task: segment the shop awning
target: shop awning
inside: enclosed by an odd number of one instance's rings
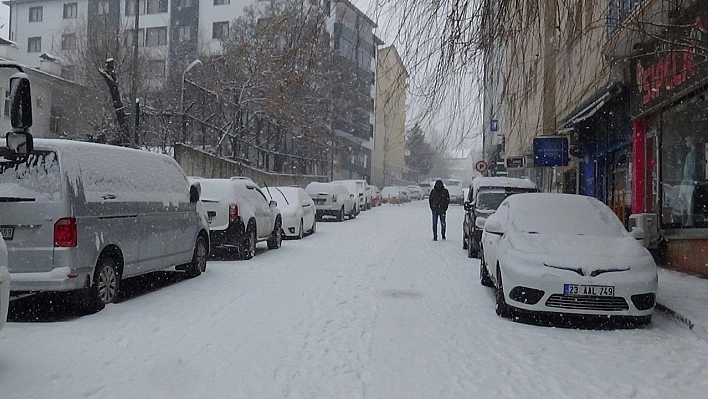
[[[625,86],[619,82],[611,82],[606,88],[597,92],[592,96],[570,112],[568,116],[561,121],[560,126],[559,133],[565,133],[574,130],[575,126],[580,123],[593,116],[611,100],[622,93],[625,89]]]

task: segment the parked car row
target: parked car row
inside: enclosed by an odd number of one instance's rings
[[[399,204],[412,201],[413,200],[420,200],[424,198],[424,191],[422,187],[418,185],[409,185],[405,186],[387,186],[383,188],[381,192],[382,196],[381,203]]]

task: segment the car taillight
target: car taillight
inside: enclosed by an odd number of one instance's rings
[[[54,224],[54,247],[77,247],[77,233],[76,218],[61,218]]]
[[[235,204],[230,204],[229,207],[229,220],[231,221],[235,221],[238,219],[239,215],[238,210],[238,206]]]
[[[332,195],[332,201],[333,203],[337,202],[337,197],[336,195]]]

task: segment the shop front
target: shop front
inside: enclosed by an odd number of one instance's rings
[[[631,87],[632,143],[635,156],[632,161],[633,180],[632,217],[636,224],[646,230],[650,246],[656,249],[660,262],[669,267],[708,276],[708,138],[708,42],[702,21],[708,21],[708,11],[697,8],[685,12],[681,20],[667,35],[671,40],[656,41],[646,46],[634,58],[632,68],[637,83]]]

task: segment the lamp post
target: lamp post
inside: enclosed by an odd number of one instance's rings
[[[193,60],[185,69],[182,74],[181,87],[180,106],[182,127],[181,125],[182,141],[186,143],[186,117],[184,103],[185,79],[186,73],[194,67],[198,65],[202,65],[202,62],[198,59]]]

